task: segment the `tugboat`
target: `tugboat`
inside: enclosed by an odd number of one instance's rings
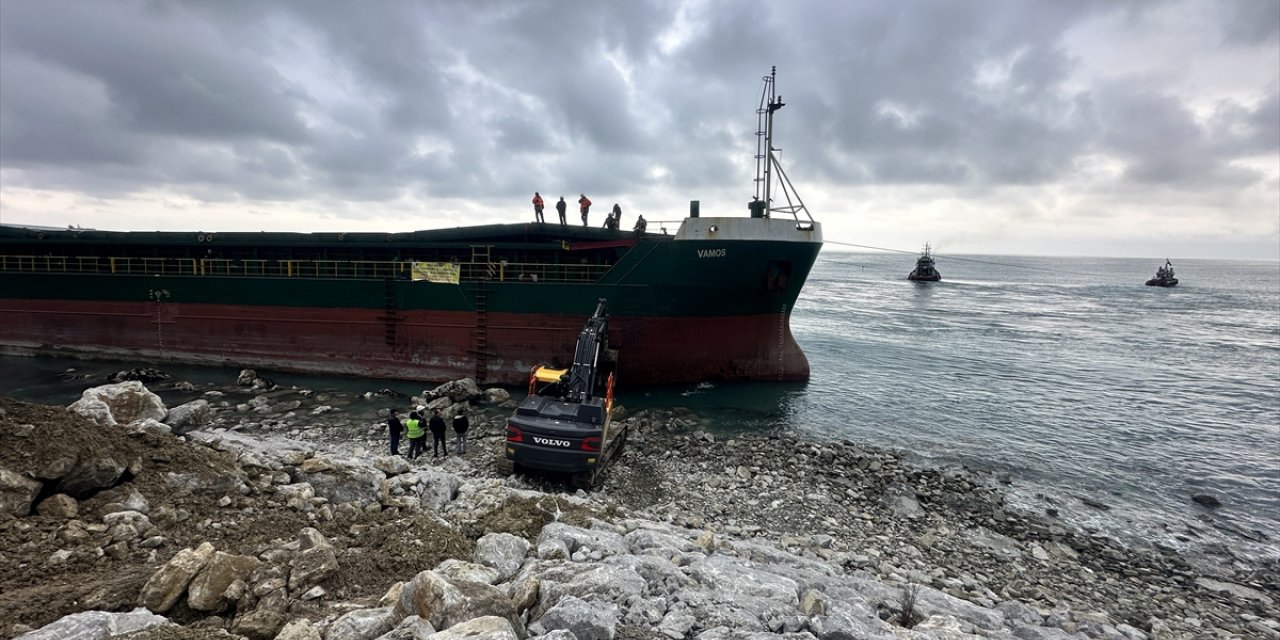
[[[936,270],[934,260],[931,254],[931,247],[927,242],[921,256],[918,258],[916,266],[908,276],[908,280],[914,281],[935,282],[941,280],[941,274]]]
[[[1167,257],[1165,265],[1159,267],[1154,277],[1144,283],[1148,286],[1173,287],[1177,285],[1179,281],[1175,276],[1171,263]]]

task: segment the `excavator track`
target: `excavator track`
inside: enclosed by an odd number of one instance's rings
[[[598,463],[590,470],[573,476],[572,483],[573,487],[587,490],[594,489],[607,469],[616,458],[620,457],[624,448],[629,430],[629,426],[623,426],[618,434],[610,440]]]

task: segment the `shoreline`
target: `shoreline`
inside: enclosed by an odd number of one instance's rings
[[[202,443],[227,452],[231,440],[282,439],[311,457],[281,454],[284,467],[305,468],[306,460],[331,456],[371,460],[376,467],[395,466],[387,480],[415,473],[448,475],[458,483],[495,483],[508,489],[580,501],[616,521],[639,520],[725,541],[767,544],[775,552],[818,563],[850,577],[886,585],[918,584],[990,611],[1016,610],[1021,617],[1092,637],[1089,626],[1132,629],[1149,637],[1233,637],[1237,636],[1280,637],[1280,581],[1276,563],[1253,567],[1188,557],[1171,548],[1132,549],[1104,536],[1080,535],[1047,518],[1011,511],[998,475],[969,469],[918,468],[898,454],[849,443],[822,443],[767,436],[721,439],[702,431],[687,432],[689,414],[676,410],[649,410],[624,418],[640,424],[619,460],[607,472],[600,491],[566,492],[556,482],[494,476],[492,461],[501,441],[502,402],[474,401],[486,417],[473,427],[475,444],[466,458],[449,457],[439,464],[399,464],[396,458],[379,458],[385,430],[380,424],[347,424],[341,404],[358,398],[316,398],[302,390],[230,389],[205,395],[223,407],[212,407],[205,426],[168,445],[186,449]],[[405,514],[375,494],[367,507],[385,521]],[[332,402],[303,413],[300,398]],[[5,525],[6,536],[21,530],[19,517]],[[145,565],[153,568],[166,554],[156,553]],[[459,530],[478,526],[461,519]]]
[[[1109,535],[1128,545],[1163,544],[1187,553],[1205,552],[1217,556],[1236,556],[1247,562],[1280,560],[1280,540],[1275,540],[1274,517],[1259,517],[1270,512],[1267,502],[1236,494],[1241,488],[1205,482],[1147,487],[1109,484],[1094,474],[1040,469],[1000,454],[998,449],[986,452],[939,450],[936,441],[918,452],[905,443],[871,434],[877,443],[865,445],[899,453],[918,466],[959,467],[988,471],[1006,481],[1009,509],[1031,515],[1052,514],[1058,523],[1086,535]],[[36,402],[73,402],[86,385],[117,374],[162,374],[167,379],[152,381],[141,378],[171,404],[197,399],[210,389],[231,394],[231,405],[243,404],[234,395],[251,391],[223,382],[235,377],[235,370],[178,368],[172,378],[163,371],[95,360],[62,360],[73,368],[47,367],[31,370],[30,397]],[[336,377],[301,377],[271,371],[279,386],[269,390],[255,389],[252,394],[300,399],[300,412],[329,402],[341,410],[329,415],[331,421],[349,426],[348,434],[336,433],[333,442],[362,441],[375,452],[378,438],[361,437],[363,420],[378,421],[382,409],[399,401],[405,410],[420,390],[410,383],[394,384],[373,393],[366,391],[382,382]],[[719,416],[716,406],[700,406],[698,398],[716,385],[681,391],[667,389],[652,397],[647,392],[628,401],[646,410],[672,411],[685,431],[705,430],[720,438],[759,433],[805,439],[825,443],[845,441],[849,435],[803,431],[794,425],[777,424],[772,415]],[[306,415],[285,417],[285,422],[306,421]],[[399,398],[375,395],[385,392],[397,393]],[[768,394],[774,387],[751,390]],[[313,434],[294,432],[294,436],[308,438]],[[261,408],[252,406],[251,419]]]

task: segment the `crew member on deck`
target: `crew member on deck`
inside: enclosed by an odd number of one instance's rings
[[[619,204],[615,203],[612,208],[612,214],[614,218],[614,229],[620,228],[621,222],[622,210]]]
[[[566,225],[566,212],[567,204],[562,195],[556,204],[556,208],[559,215],[559,220],[561,225]]]
[[[546,222],[543,215],[544,205],[544,201],[538,192],[535,193],[532,199],[532,203],[534,207],[536,222],[543,223]]]
[[[647,226],[647,223],[643,216],[644,215],[640,215],[634,227],[635,234],[638,236],[642,235],[644,233]]]
[[[592,203],[584,194],[580,194],[580,198],[578,202],[580,206],[580,210],[583,227],[588,226],[588,216],[590,207]]]

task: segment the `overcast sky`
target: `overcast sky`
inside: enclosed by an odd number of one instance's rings
[[[616,201],[629,228],[638,212],[657,220],[679,220],[696,198],[704,215],[746,215],[753,188],[756,115],[764,75],[776,64],[778,90],[787,104],[775,121],[782,164],[829,241],[913,250],[930,240],[941,253],[1280,258],[1280,2],[1273,0],[1141,1],[663,1],[212,2],[3,0],[0,4],[0,222],[128,230],[407,230],[532,220],[531,194],[574,201],[584,191],[595,203],[594,225]]]

